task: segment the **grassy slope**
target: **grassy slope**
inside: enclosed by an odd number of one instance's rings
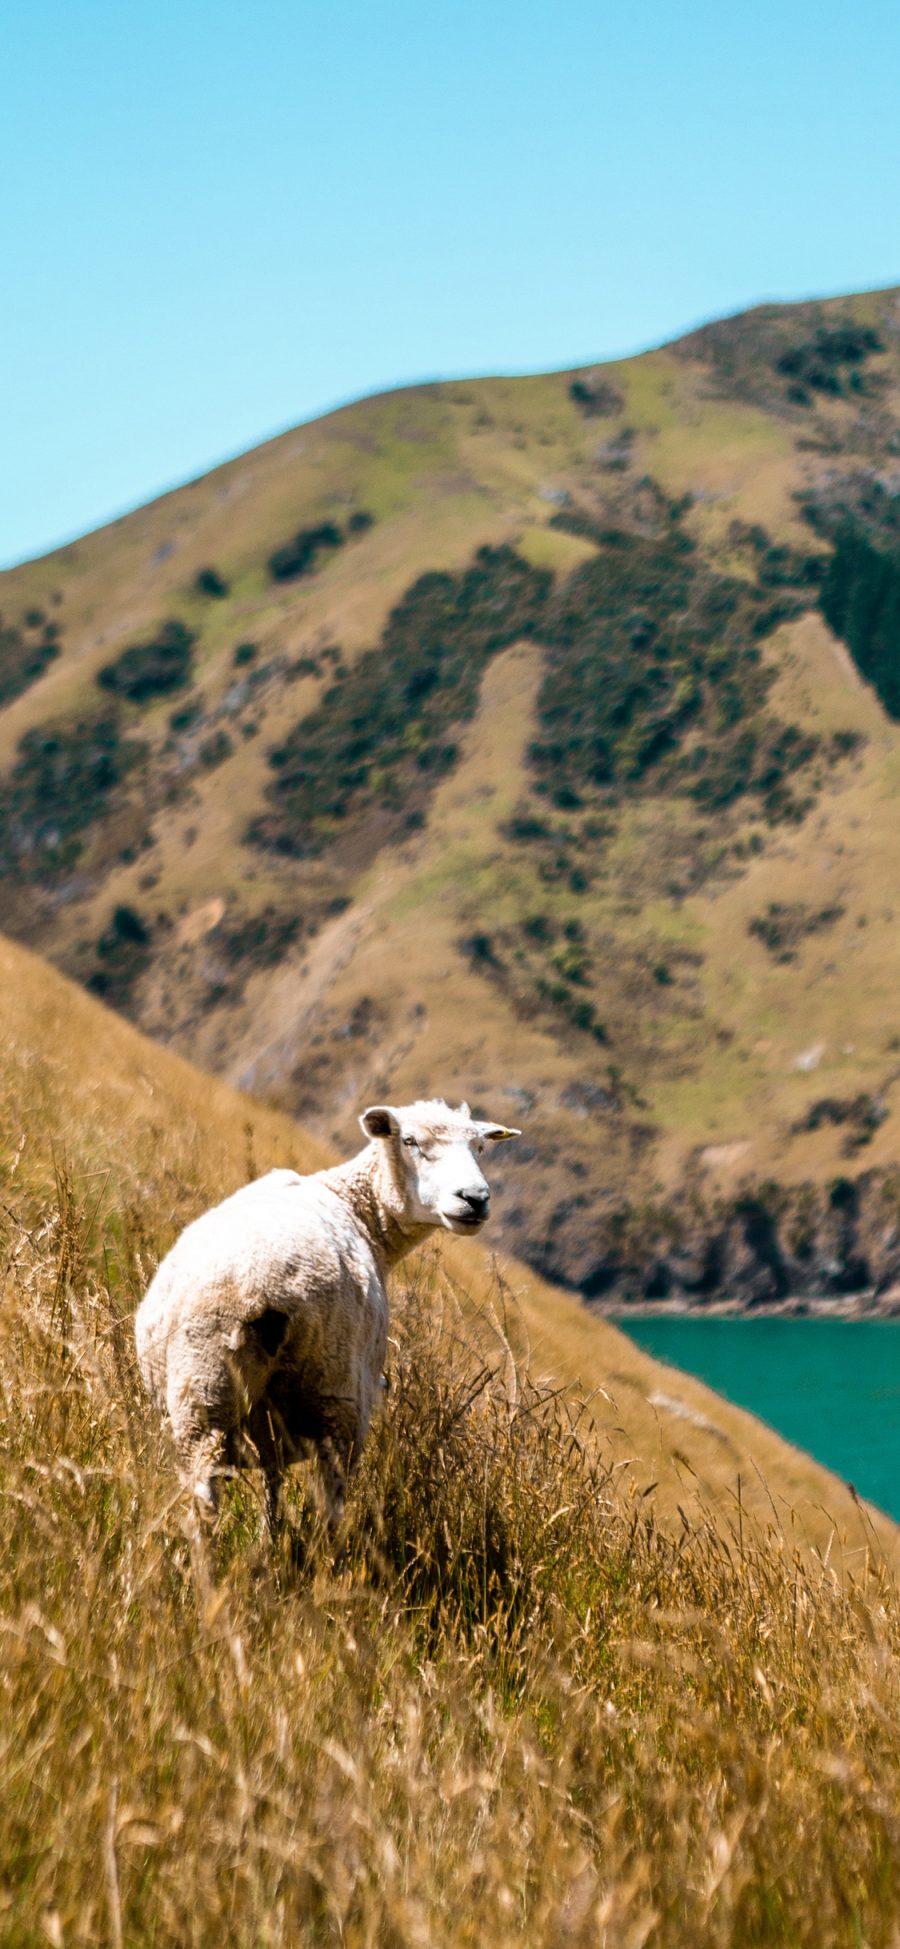
[[[442,1267],[420,1254],[397,1284],[391,1389],[357,1478],[343,1562],[333,1567],[317,1547],[314,1517],[294,1502],[306,1560],[262,1548],[252,1483],[232,1487],[214,1540],[197,1535],[179,1497],[166,1444],[137,1384],[128,1314],[158,1251],[198,1206],[273,1159],[311,1166],[323,1153],[301,1130],[153,1045],[21,949],[0,940],[0,1512],[0,1937],[19,1946],[235,1943],[237,1949],[445,1948],[591,1949],[603,1940],[650,1949],[891,1949],[900,1895],[897,1590],[891,1572],[898,1530],[855,1506],[836,1480],[700,1386],[669,1375],[567,1297],[507,1263],[503,1286],[483,1249],[454,1241]],[[534,1384],[542,1373],[592,1389],[589,1415],[573,1419],[568,1396]],[[678,1416],[651,1399],[678,1390]]]
[[[819,1096],[880,1095],[888,1112],[865,1156],[874,1165],[894,1160],[900,864],[891,838],[900,773],[900,736],[817,617],[786,626],[766,647],[778,670],[775,706],[808,728],[863,731],[863,753],[836,772],[804,825],[767,834],[763,851],[684,898],[666,896],[662,867],[675,846],[679,811],[650,799],[625,814],[601,876],[578,907],[597,952],[599,1009],[611,1032],[608,1050],[535,1016],[524,1023],[497,986],[473,972],[457,945],[474,927],[555,905],[526,851],[512,848],[497,828],[519,795],[539,673],[533,651],[509,651],[488,671],[478,717],[465,731],[461,767],[443,784],[425,832],[368,860],[342,859],[340,889],[353,903],[277,967],[252,975],[242,997],[210,999],[220,967],[216,917],[275,903],[301,912],[330,885],[328,868],[256,854],[241,839],[269,776],[264,753],[318,698],[317,680],[273,681],[257,714],[261,730],[216,771],[195,776],[189,801],[151,809],[149,850],[130,862],[102,847],[96,868],[40,909],[29,891],[10,915],[15,931],[70,970],[85,970],[117,900],[171,921],[133,1003],[148,1030],[297,1112],[328,1140],[346,1143],[359,1097],[445,1086],[512,1116],[523,1101],[533,1106],[542,1188],[527,1218],[507,1199],[499,1211],[505,1240],[528,1249],[581,1191],[597,1206],[627,1189],[658,1198],[698,1164],[707,1184],[728,1187],[745,1174],[824,1179],[842,1169],[843,1127],[793,1128]],[[712,563],[732,568],[731,521],[762,522],[773,540],[809,547],[793,496],[834,469],[883,462],[900,392],[894,293],[778,314],[800,333],[827,316],[876,322],[887,344],[877,422],[846,399],[798,412],[759,380],[768,312],[741,321],[739,375],[727,378],[677,347],[603,370],[623,399],[610,418],[584,418],[569,399],[566,375],[418,388],[364,402],[283,437],[61,552],[3,577],[0,604],[9,615],[60,590],[65,654],[0,717],[0,767],[28,728],[93,702],[96,668],[161,617],[176,612],[201,630],[199,684],[209,716],[234,683],[233,646],[244,637],[285,658],[337,640],[349,660],[375,640],[388,609],[423,569],[461,566],[480,543],[508,540],[562,577],[592,548],[546,526],[559,493],[600,510],[622,484],[602,458],[623,427],[632,429],[628,479],[649,471],[669,494],[695,497],[686,523]],[[371,509],[377,524],[308,580],[279,589],[265,575],[266,555],[301,523],[344,516],[353,506]],[[774,901],[843,906],[843,916],[779,966],[746,927]],[[585,1077],[601,1089],[613,1058],[640,1099],[639,1114],[586,1119],[565,1094]],[[697,974],[661,992],[647,969],[683,947],[700,957]],[[205,602],[190,591],[195,571],[211,561],[230,579],[229,599]],[[170,700],[140,712],[141,735],[163,738]],[[346,1035],[362,1003],[370,1026]]]
[[[70,1177],[73,1197],[95,1212],[90,1250],[126,1312],[139,1296],[143,1281],[182,1223],[253,1173],[283,1163],[305,1172],[333,1159],[319,1142],[286,1118],[204,1076],[173,1054],[161,1049],[22,949],[0,938],[0,1029],[4,1053],[0,1102],[9,1176],[3,1199],[13,1201],[19,1181],[38,1180],[50,1161]],[[536,1374],[586,1395],[612,1462],[622,1469],[631,1494],[656,1483],[653,1505],[664,1522],[679,1525],[678,1506],[714,1508],[722,1525],[732,1520],[739,1479],[745,1511],[767,1520],[775,1506],[787,1532],[826,1549],[833,1534],[851,1566],[872,1544],[893,1563],[899,1534],[892,1522],[873,1511],[862,1515],[850,1493],[830,1474],[757,1421],[696,1382],[651,1360],[614,1328],[516,1262],[449,1239],[439,1249],[441,1262],[482,1316],[487,1346],[507,1357],[495,1326],[504,1317],[511,1345]],[[528,1179],[528,1163],[505,1165],[509,1179]]]

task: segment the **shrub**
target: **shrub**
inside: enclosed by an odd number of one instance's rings
[[[289,681],[294,681],[304,677],[311,676],[316,677],[322,674],[321,662],[318,657],[304,653],[293,659],[288,669],[287,676]]]
[[[81,835],[107,812],[125,778],[145,758],[147,747],[141,741],[123,736],[119,720],[112,714],[28,731],[20,740],[15,766],[0,782],[0,868],[18,878],[54,880],[70,867],[81,851]]]
[[[233,659],[235,667],[243,667],[255,661],[258,655],[258,647],[254,642],[246,641],[236,646]]]
[[[366,532],[374,525],[374,516],[367,509],[357,509],[348,518],[347,529],[349,535],[356,535]]]
[[[281,546],[269,557],[268,566],[271,577],[278,581],[294,579],[313,572],[323,554],[331,553],[343,544],[345,538],[334,522],[328,521],[308,528],[299,530],[291,541]]]
[[[900,547],[895,543],[886,549],[873,544],[859,522],[850,519],[841,528],[822,584],[821,609],[830,627],[847,645],[862,676],[872,684],[888,716],[900,720]]]
[[[832,326],[820,326],[813,336],[784,351],[776,360],[776,370],[791,381],[788,394],[797,404],[808,404],[811,392],[839,397],[868,390],[863,367],[872,354],[884,351],[883,341],[873,328],[857,326],[849,322]]]
[[[0,618],[0,708],[20,695],[42,676],[49,664],[59,656],[61,648],[58,626],[52,624],[43,626],[41,638],[36,642],[15,625],[5,623]],[[43,611],[31,610],[26,613],[25,626],[28,631],[39,628],[44,624]]]
[[[203,712],[203,702],[201,698],[197,697],[187,700],[183,705],[171,713],[168,720],[169,728],[177,734],[188,730],[198,722]]]
[[[777,962],[786,963],[795,960],[798,946],[803,939],[833,925],[846,912],[842,905],[834,905],[818,910],[812,910],[802,902],[790,904],[770,902],[765,914],[752,917],[747,924],[749,934],[759,939]]]
[[[143,643],[132,645],[114,662],[103,667],[98,673],[97,682],[103,688],[137,703],[183,688],[190,682],[192,671],[192,649],[197,636],[177,618],[162,624],[154,637]]]
[[[523,932],[527,938],[537,943],[545,943],[553,938],[553,924],[545,914],[537,913],[526,917],[521,924]]]
[[[476,932],[458,943],[460,952],[468,958],[474,967],[479,968],[495,967],[499,965],[498,958],[492,938],[487,932]]]
[[[691,550],[679,526],[683,510],[647,483],[642,484],[656,513],[656,534],[601,529],[579,509],[553,521],[594,538],[600,552],[553,594],[541,632],[548,652],[538,702],[539,731],[529,750],[536,790],[570,813],[646,791],[683,791],[708,810],[722,810],[749,796],[757,799],[769,824],[801,818],[810,800],[794,791],[791,780],[808,769],[820,749],[817,740],[775,717],[765,706],[773,675],[760,659],[758,640],[812,600],[810,558],[771,548],[763,529],[741,529],[732,541],[753,547],[759,573],[755,585],[715,573]],[[517,812],[518,837],[527,837],[527,812]],[[767,590],[772,584],[786,591],[774,602]]]
[[[590,958],[584,946],[570,941],[552,956],[553,965],[565,981],[577,986],[584,986],[587,982],[590,969]]]
[[[572,994],[566,980],[554,980],[540,975],[535,982],[536,994],[562,1017],[572,1027],[581,1032],[590,1034],[596,1041],[604,1044],[607,1040],[607,1030],[597,1016],[595,1005],[587,997],[578,997]]]
[[[151,938],[149,929],[135,909],[127,905],[118,905],[114,909],[109,926],[97,943],[96,953],[99,965],[94,968],[87,980],[87,987],[117,1008],[127,1009],[135,984],[149,964]]]
[[[502,648],[536,628],[552,579],[505,547],[480,549],[472,565],[458,574],[429,574],[420,578],[390,615],[378,647],[363,655],[269,755],[275,777],[266,794],[272,810],[255,821],[248,835],[254,843],[297,855],[318,852],[341,820],[373,803],[406,814],[426,802],[441,775],[456,761],[456,745],[446,732],[474,712],[485,663]]]
[[[231,756],[234,750],[234,743],[226,730],[218,729],[200,744],[198,751],[198,760],[206,770],[214,769]]]
[[[622,410],[624,402],[621,395],[613,385],[599,378],[588,379],[578,378],[569,384],[569,397],[587,418],[611,416]]]
[[[128,905],[118,905],[114,910],[112,918],[112,934],[114,939],[132,945],[146,945],[149,939],[149,933],[139,914]]]
[[[794,1134],[814,1132],[826,1125],[849,1127],[842,1147],[844,1155],[852,1155],[869,1144],[889,1113],[882,1099],[867,1092],[862,1092],[851,1098],[823,1097],[814,1102],[803,1116],[792,1127]]]
[[[217,937],[230,963],[234,965],[248,963],[253,967],[271,967],[278,963],[303,930],[304,918],[294,911],[284,912],[270,903],[256,913],[230,919],[219,927]]]
[[[229,584],[220,574],[216,568],[209,566],[200,570],[196,576],[194,585],[197,592],[208,597],[221,599],[226,597],[229,593]]]
[[[749,524],[740,520],[732,520],[729,530],[729,541],[733,547],[751,551],[758,580],[762,587],[796,587],[809,590],[812,599],[825,569],[825,559],[822,554],[799,551],[786,545],[772,543],[765,529],[760,524]]]

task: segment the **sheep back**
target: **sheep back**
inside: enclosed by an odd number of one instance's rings
[[[368,1422],[384,1363],[388,1320],[387,1294],[371,1246],[346,1204],[319,1176],[303,1177],[292,1171],[278,1169],[242,1188],[187,1227],[162,1262],[137,1313],[135,1331],[139,1365],[148,1390],[161,1407],[186,1390],[210,1407],[220,1397],[223,1372],[238,1365],[251,1401],[263,1388],[275,1354],[317,1398],[346,1402],[363,1429]]]

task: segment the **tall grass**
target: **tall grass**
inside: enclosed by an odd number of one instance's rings
[[[19,1945],[350,1945],[354,1949],[458,1949],[500,1945],[885,1945],[898,1940],[900,1721],[898,1597],[874,1558],[864,1574],[822,1560],[775,1521],[766,1535],[742,1516],[658,1528],[652,1502],[609,1466],[591,1421],[566,1395],[529,1380],[498,1289],[494,1311],[473,1321],[435,1258],[414,1260],[395,1309],[389,1392],[356,1480],[344,1544],[336,1564],[325,1551],[311,1487],[298,1474],[291,1513],[302,1548],[268,1551],[253,1479],[229,1485],[217,1534],[199,1535],[180,1495],[165,1437],[143,1401],[132,1353],[130,1311],[152,1261],[190,1211],[216,1192],[193,1145],[171,1132],[142,1155],[125,1133],[118,1146],[85,1128],[48,1153],[53,1083],[12,1067],[1,1109],[8,1144],[0,1181],[0,1939]]]

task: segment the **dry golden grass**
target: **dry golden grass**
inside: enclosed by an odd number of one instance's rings
[[[329,1562],[301,1475],[292,1494],[298,1549],[267,1552],[253,1481],[231,1485],[217,1535],[197,1536],[178,1490],[166,1441],[139,1391],[129,1318],[149,1266],[190,1213],[272,1156],[318,1162],[304,1136],[167,1057],[29,958],[0,944],[5,1052],[0,1069],[0,1510],[0,1939],[18,1945],[350,1945],[355,1949],[528,1945],[887,1945],[896,1941],[900,1824],[897,1818],[900,1608],[880,1543],[892,1533],[857,1517],[868,1551],[793,1541],[781,1500],[790,1452],[773,1437],[770,1524],[735,1495],[667,1522],[612,1450],[607,1430],[553,1381],[531,1379],[517,1349],[544,1312],[543,1372],[554,1340],[552,1288],[523,1290],[524,1307],[478,1258],[420,1256],[398,1294],[388,1400],[362,1462],[340,1562]],[[583,1319],[559,1297],[562,1348],[624,1348],[608,1326]],[[446,1265],[471,1265],[480,1306],[464,1295]]]
[[[507,1365],[502,1378],[482,1364],[444,1275],[433,1268],[411,1278],[401,1310],[389,1405],[365,1457],[340,1567],[327,1565],[310,1515],[298,1509],[306,1568],[266,1555],[253,1487],[235,1487],[214,1543],[197,1538],[179,1498],[165,1444],[138,1395],[124,1292],[111,1299],[92,1260],[91,1217],[61,1172],[45,1205],[33,1187],[14,1204],[0,1336],[4,1557],[0,1575],[0,1661],[5,1699],[0,1738],[0,1928],[12,1942],[479,1944],[888,1942],[900,1848],[896,1814],[897,1614],[894,1590],[874,1572],[843,1591],[835,1571],[736,1520],[730,1536],[701,1521],[676,1538],[657,1529],[650,1505],[620,1498],[588,1422]]]

